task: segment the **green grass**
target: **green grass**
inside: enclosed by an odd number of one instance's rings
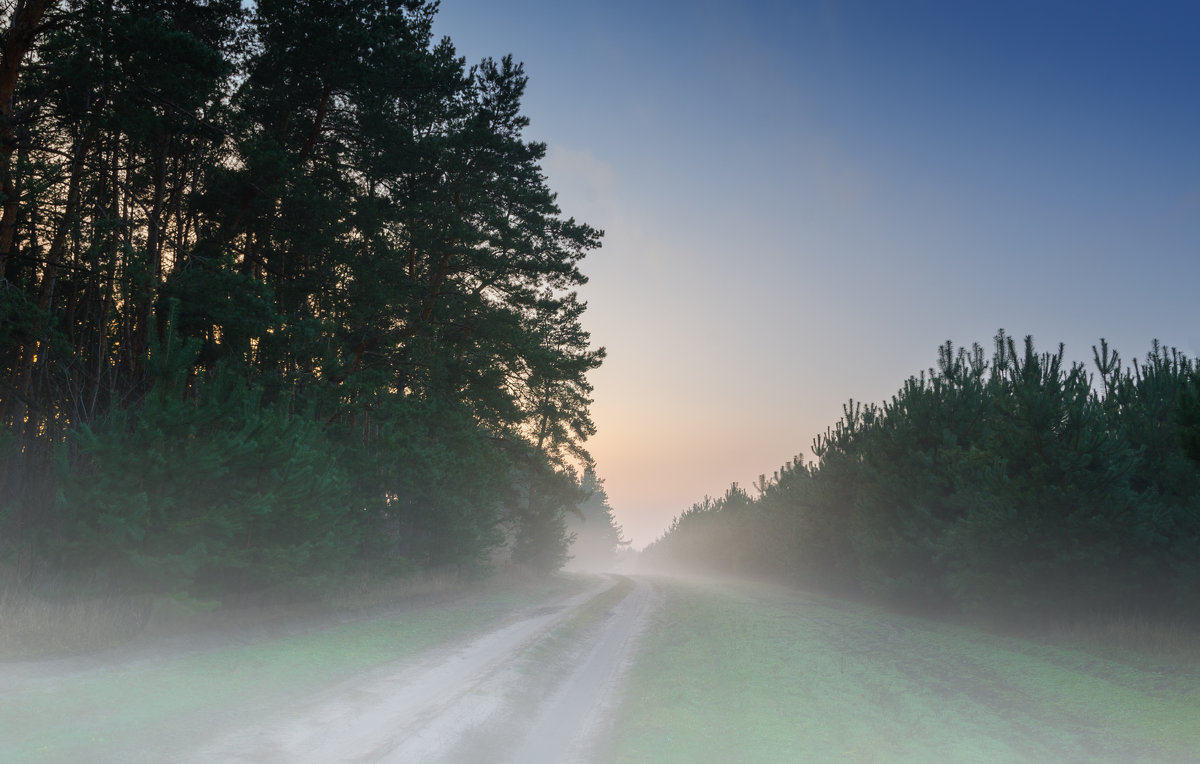
[[[1152,670],[1139,661],[1115,660],[1087,652],[988,634],[964,626],[906,617],[881,610],[776,588],[736,584],[706,585],[662,579],[663,603],[656,622],[643,639],[614,736],[614,759],[625,762],[946,761],[1194,761],[1200,753],[1200,672],[1196,667]]]
[[[456,595],[473,586],[454,575],[425,574],[399,577],[368,577],[345,580],[318,593],[309,592],[301,598],[276,597],[253,607],[220,608],[220,602],[199,600],[184,594],[132,595],[115,588],[102,588],[83,594],[46,581],[42,586],[0,586],[0,661],[44,658],[117,649],[182,634],[227,632],[268,625],[284,628],[290,624],[382,610],[403,603]],[[492,580],[501,583],[523,577],[509,568],[498,572]],[[5,581],[10,571],[0,565],[0,582]]]
[[[206,738],[230,725],[269,715],[279,704],[390,661],[409,657],[486,626],[520,608],[545,600],[552,592],[581,589],[590,583],[583,579],[562,578],[540,582],[494,587],[452,601],[415,607],[393,616],[360,620],[302,634],[151,662],[139,667],[89,672],[20,684],[0,697],[0,762],[136,760],[139,742],[147,735],[180,747]]]

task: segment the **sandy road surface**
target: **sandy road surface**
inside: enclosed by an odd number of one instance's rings
[[[463,644],[451,645],[401,665],[388,666],[309,698],[301,698],[269,720],[235,730],[180,759],[197,762],[474,762],[478,761],[549,762],[586,761],[618,696],[622,671],[655,603],[655,593],[648,582],[614,576],[599,588],[514,615],[508,622]]]

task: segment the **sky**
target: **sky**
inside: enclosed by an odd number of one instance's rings
[[[434,34],[449,36],[468,62],[511,54],[526,65],[526,138],[549,144],[543,170],[564,214],[605,230],[604,245],[585,259],[585,326],[609,358],[593,375],[596,434],[588,443],[618,521],[639,549],[662,534],[676,515],[736,482],[747,488],[797,455],[810,460],[812,439],[837,421],[847,400],[882,401],[896,392],[906,378],[934,365],[940,343],[990,345],[998,328],[1085,362],[1102,336],[1128,359],[1145,355],[1154,338],[1196,357],[1200,345],[1200,3],[1013,0],[1002,2],[798,2],[443,0]]]

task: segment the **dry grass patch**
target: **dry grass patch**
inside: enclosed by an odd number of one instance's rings
[[[185,594],[131,595],[117,591],[69,592],[47,581],[39,585],[0,585],[0,659],[25,659],[103,651],[147,640],[198,634],[216,638],[222,633],[244,635],[248,632],[265,631],[269,636],[290,633],[350,619],[386,615],[399,609],[448,601],[469,592],[512,589],[533,584],[538,578],[521,569],[503,568],[483,582],[447,571],[395,576],[364,575],[327,585],[317,591],[285,587],[266,591],[227,607],[215,600],[197,599]],[[8,578],[0,569],[0,580]]]
[[[111,595],[69,600],[53,600],[13,587],[7,587],[0,591],[0,656],[29,657],[103,649],[121,644],[141,633],[149,621],[154,605],[150,598]]]
[[[1154,619],[1139,615],[1116,615],[1083,619],[1056,624],[1047,631],[1046,639],[1058,644],[1074,646],[1114,657],[1132,657],[1140,660],[1192,666],[1200,665],[1200,629],[1184,621]]]

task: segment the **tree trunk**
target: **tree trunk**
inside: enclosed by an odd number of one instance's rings
[[[41,28],[41,21],[52,0],[17,0],[8,28],[4,33],[0,50],[0,194],[4,195],[0,207],[0,274],[4,273],[14,243],[18,206],[13,155],[17,147],[18,139],[14,120],[15,110],[14,97],[21,65]]]

